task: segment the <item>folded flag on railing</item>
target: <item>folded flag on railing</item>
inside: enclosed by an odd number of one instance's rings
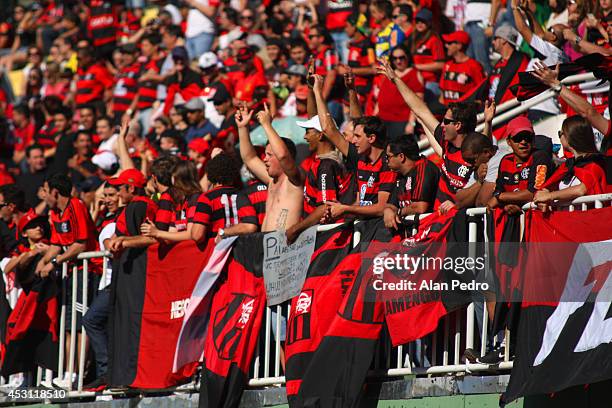
[[[199,406],[203,408],[213,407],[224,408],[238,407],[243,391],[248,381],[249,366],[254,354],[266,304],[262,267],[263,257],[263,232],[237,238],[228,261],[227,274],[221,277],[222,281],[212,301],[211,318],[207,332],[204,351],[205,367],[203,371],[200,392]]]
[[[557,212],[547,215],[537,211],[527,212],[528,224],[526,234],[529,250],[524,263],[524,299],[516,345],[516,356],[509,384],[501,402],[508,403],[521,396],[556,392],[572,386],[592,383],[612,378],[612,325],[609,317],[612,297],[612,207],[581,212]]]
[[[173,371],[177,372],[186,365],[200,362],[203,357],[206,332],[210,318],[210,311],[213,297],[215,293],[214,285],[223,270],[230,255],[236,236],[221,241],[214,249],[206,265],[200,275],[186,307],[179,338],[176,344]]]
[[[174,353],[181,328],[186,307],[200,274],[207,262],[214,246],[209,244],[203,251],[192,241],[184,241],[172,246],[154,245],[146,249],[130,249],[124,252],[119,260],[114,262],[111,295],[112,308],[109,325],[109,384],[119,386],[128,386],[149,389],[159,389],[173,386],[188,379],[195,372],[195,364],[188,365],[173,373]]]
[[[32,367],[38,366],[55,370],[58,363],[59,337],[59,306],[58,302],[59,288],[58,283],[55,279],[35,277],[32,283],[25,285],[14,309],[8,318],[6,338],[2,348],[2,376],[6,377],[15,373],[31,371]],[[35,266],[37,259],[30,263]]]

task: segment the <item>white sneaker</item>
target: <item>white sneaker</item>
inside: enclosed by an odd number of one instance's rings
[[[53,379],[52,384],[52,388],[54,388],[69,389],[71,384],[72,384],[72,389],[76,389],[77,383],[77,374],[75,373],[72,374],[72,379],[68,378],[68,373],[64,373],[64,378],[60,378],[58,377]]]

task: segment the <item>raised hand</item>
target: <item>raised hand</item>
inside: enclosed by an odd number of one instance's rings
[[[488,101],[490,100],[486,100],[485,102],[484,117],[485,122],[491,123],[495,115],[496,109],[496,105],[494,100]]]
[[[394,70],[391,66],[388,60],[384,58],[379,58],[378,61],[379,65],[376,67],[378,74],[380,74],[384,75],[391,81],[393,81],[397,76]]]
[[[322,92],[323,89],[324,77],[320,75],[316,74],[313,75],[314,80],[313,89],[316,92]]]
[[[560,81],[558,80],[559,70],[559,64],[557,64],[554,70],[552,70],[542,63],[540,61],[536,61],[535,66],[535,70],[531,72],[531,74],[545,84],[550,87],[554,87],[560,84]]]
[[[355,77],[353,72],[351,68],[349,66],[347,72],[343,74],[344,79],[344,83],[347,89],[354,89],[355,83]]]
[[[264,103],[264,110],[259,111],[256,116],[259,123],[263,126],[268,126],[270,125],[272,120],[267,103]]]
[[[248,109],[245,102],[239,103],[239,107],[235,114],[235,118],[237,127],[248,127],[253,115],[253,110]]]

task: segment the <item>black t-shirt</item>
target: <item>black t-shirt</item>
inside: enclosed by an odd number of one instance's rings
[[[19,176],[16,181],[17,186],[24,191],[25,195],[26,206],[32,208],[39,204],[41,200],[38,197],[38,191],[40,187],[42,187],[49,173],[48,168],[43,170],[35,173],[25,173]]]
[[[16,233],[16,226],[17,225],[13,224],[9,226],[4,220],[0,220],[0,259],[7,257],[11,254],[18,244]]]
[[[389,203],[399,208],[403,208],[408,206],[414,202],[428,202],[428,207],[426,212],[431,212],[433,207],[438,188],[440,173],[436,165],[424,157],[421,157],[410,172],[404,176],[398,176],[396,187],[393,191],[389,200]]]

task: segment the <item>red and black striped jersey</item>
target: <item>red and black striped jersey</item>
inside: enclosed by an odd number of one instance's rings
[[[224,228],[240,223],[258,224],[257,216],[254,208],[246,195],[239,192],[236,188],[228,186],[220,186],[201,194],[197,201],[196,210],[192,221],[207,226],[207,235],[210,237],[216,235],[219,229]]]
[[[261,226],[265,217],[267,196],[268,196],[268,186],[258,180],[251,180],[248,184],[242,191],[243,194],[245,194],[254,208],[258,219],[258,225]]]
[[[397,176],[398,174],[389,169],[386,155],[383,151],[376,161],[372,162],[364,155],[358,155],[356,147],[352,144],[349,144],[349,151],[346,159],[347,169],[356,174],[356,180],[359,193],[359,200],[361,206],[375,205],[378,201],[378,192],[384,192],[391,193],[395,187]]]
[[[128,110],[132,102],[135,98],[138,92],[138,84],[137,79],[140,73],[140,65],[136,63],[132,65],[124,68],[116,75],[114,80],[115,84],[113,90],[113,111],[115,115],[119,117]]]
[[[60,136],[52,120],[48,120],[38,131],[35,135],[34,140],[36,144],[40,144],[44,149],[49,149],[57,147],[56,136]]]
[[[512,192],[528,190],[532,192],[541,189],[548,176],[551,174],[552,166],[551,157],[543,151],[535,150],[531,155],[527,161],[523,163],[518,162],[515,155],[513,153],[506,155],[502,158],[499,166],[496,184],[496,191],[501,192]]]
[[[168,115],[171,108],[174,104],[175,95],[179,94],[182,97],[184,101],[188,101],[193,98],[199,96],[203,87],[203,83],[199,74],[189,68],[184,68],[180,81],[177,73],[166,79],[165,83],[167,87],[167,94],[165,102],[164,114]]]
[[[469,57],[466,61],[457,64],[452,58],[444,64],[440,80],[440,86],[445,104],[452,102],[456,102],[464,99],[464,96],[469,95],[472,90],[479,86],[486,77],[482,65],[477,61]]]
[[[405,175],[398,175],[396,186],[388,202],[399,208],[404,208],[415,202],[428,202],[428,207],[426,212],[430,212],[433,208],[439,182],[440,172],[437,166],[425,157],[421,157],[415,164],[415,166]]]
[[[89,38],[92,40],[94,47],[99,47],[116,42],[118,25],[117,14],[110,1],[98,0],[91,0],[89,7],[90,10],[87,22],[87,29]]]
[[[51,244],[59,246],[67,247],[77,242],[86,244],[86,251],[93,251],[97,250],[96,229],[94,223],[84,203],[77,198],[73,197],[69,201],[67,206],[63,212],[58,209],[50,210],[51,236]]]
[[[360,41],[350,41],[348,44],[348,66],[354,68],[371,67],[376,61],[374,46],[369,38],[365,37]],[[355,86],[359,94],[366,93],[371,89],[372,83],[372,76],[355,75]]]
[[[164,231],[168,231],[170,227],[174,226],[177,219],[177,213],[180,214],[183,208],[182,203],[176,203],[168,191],[162,193],[157,203],[158,207],[158,210],[155,216],[155,224],[157,228]]]
[[[182,231],[186,230],[189,222],[192,222],[196,209],[198,199],[201,193],[196,193],[189,197],[181,203],[178,207],[175,218],[174,225],[177,231]]]
[[[443,129],[440,124],[433,133],[442,147],[443,151],[442,161],[440,167],[440,171],[439,187],[434,206],[435,211],[442,203],[448,200],[454,203],[456,194],[458,190],[464,188],[468,182],[473,171],[473,167],[463,160],[460,148],[456,147],[451,143],[443,139]]]
[[[112,89],[114,81],[112,76],[108,70],[102,64],[95,64],[85,69],[79,68],[77,72],[75,102],[78,108],[95,101],[102,101],[106,89]]]
[[[343,165],[330,158],[325,158],[321,159],[315,156],[309,162],[309,167],[306,172],[306,178],[304,188],[304,216],[308,216],[319,206],[324,204],[328,201],[337,201],[343,204],[352,204],[355,200],[355,189],[351,174],[345,169]]]
[[[148,197],[142,196],[135,196],[126,207],[123,207],[116,220],[116,236],[135,236],[140,235],[140,226],[147,219],[154,220],[158,208],[156,203]]]
[[[107,225],[111,223],[116,221],[117,218],[120,213],[120,210],[116,213],[105,212],[104,214],[100,213],[95,222],[96,229],[98,233]]]
[[[138,109],[142,110],[150,108],[157,99],[157,92],[158,82],[154,81],[144,81],[138,83]],[[140,73],[141,75],[147,72],[152,71],[159,75],[165,58],[161,57],[157,59],[150,59],[140,65]]]
[[[587,189],[586,195],[594,195],[608,193],[612,192],[612,180],[609,179],[610,173],[610,159],[600,154],[591,154],[578,158],[572,158],[560,165],[557,169],[545,183],[543,187],[551,190],[555,190],[581,184],[585,185]]]

